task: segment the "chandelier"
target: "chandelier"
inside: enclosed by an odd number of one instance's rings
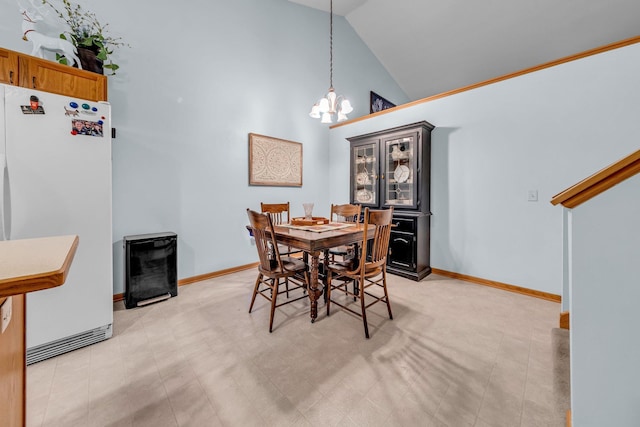
[[[347,114],[353,111],[351,104],[345,97],[336,95],[333,85],[333,6],[332,8],[333,0],[330,0],[330,85],[328,93],[321,99],[314,104],[309,115],[313,118],[321,118],[321,123],[332,123],[335,116],[337,116],[337,123],[348,119]]]

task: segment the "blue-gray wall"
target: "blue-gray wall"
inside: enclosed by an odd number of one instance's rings
[[[174,230],[179,236],[179,278],[186,278],[254,262],[257,256],[245,229],[247,208],[259,209],[259,201],[291,201],[293,215],[301,215],[303,202],[314,201],[318,214],[327,214],[331,202],[348,201],[330,199],[327,178],[329,168],[328,127],[307,116],[312,104],[326,93],[329,86],[329,17],[326,13],[284,0],[185,1],[152,3],[112,0],[107,2],[89,1],[78,2],[108,24],[111,34],[122,36],[132,48],[119,49],[113,59],[122,67],[117,75],[109,78],[109,94],[117,136],[113,143],[113,203],[114,293],[122,293],[122,236]],[[368,114],[371,89],[399,105],[409,100],[344,19],[336,16],[334,20],[334,85],[338,93],[349,97],[355,109],[350,118]],[[303,186],[299,188],[271,187],[249,187],[248,182],[248,136],[251,132],[303,143]],[[15,0],[0,0],[0,46],[28,54],[32,44],[21,40],[21,17]]]
[[[427,119],[436,127],[432,133],[431,263],[432,267],[568,297],[563,291],[563,210],[549,203],[554,195],[603,168],[637,150],[640,132],[637,122],[640,115],[640,87],[637,83],[640,72],[640,43],[475,89],[332,129],[330,154],[332,199],[348,198],[348,187],[341,184],[348,179],[348,137]],[[538,191],[538,202],[528,201],[528,190]]]
[[[571,360],[572,420],[574,426],[595,427],[607,425],[625,427],[634,427],[640,425],[640,390],[637,385],[640,380],[640,371],[637,365],[640,358],[640,342],[635,338],[640,316],[637,308],[640,297],[640,281],[638,277],[638,262],[640,234],[640,203],[637,198],[640,193],[640,175],[636,175],[577,207],[569,211],[570,242],[571,292],[570,322],[571,326]]]

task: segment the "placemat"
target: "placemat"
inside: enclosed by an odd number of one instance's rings
[[[300,230],[316,232],[324,232],[331,231],[339,229],[346,228],[353,226],[354,224],[341,223],[333,222],[328,223],[330,224],[316,225],[302,225],[282,224],[278,226],[280,226]]]

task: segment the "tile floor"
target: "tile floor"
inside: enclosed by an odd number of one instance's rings
[[[568,403],[567,378],[559,378],[552,336],[558,324],[559,304],[431,274],[420,283],[389,275],[389,284],[394,321],[385,317],[386,307],[380,303],[370,310],[371,339],[365,340],[361,320],[335,307],[327,318],[322,305],[317,323],[310,324],[306,299],[276,310],[273,334],[268,333],[268,301],[258,298],[253,314],[247,314],[255,269],[180,287],[178,297],[143,308],[126,310],[121,303],[115,305],[113,339],[28,366],[28,426],[438,426],[465,427],[564,426]]]

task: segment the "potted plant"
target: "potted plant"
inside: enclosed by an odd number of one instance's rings
[[[70,31],[61,33],[60,38],[68,40],[75,46],[84,69],[102,74],[102,68],[110,70],[112,76],[120,67],[112,61],[110,57],[116,47],[129,46],[120,37],[115,38],[107,34],[107,24],[102,25],[93,12],[86,11],[78,4],[72,3],[68,0],[61,0],[64,8],[61,10],[48,0],[40,0],[45,4],[52,8],[55,12],[68,26]],[[69,65],[66,57],[57,54],[56,58],[60,63]]]

